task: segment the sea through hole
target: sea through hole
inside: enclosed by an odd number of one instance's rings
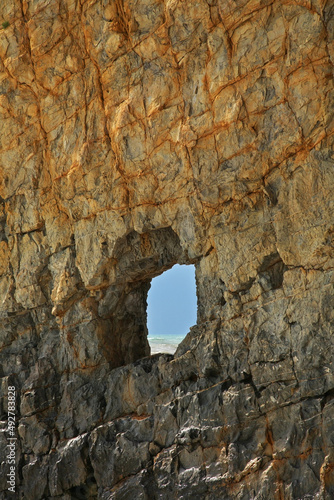
[[[148,338],[151,349],[151,354],[162,353],[167,353],[174,354],[179,344],[189,332],[191,326],[195,325],[197,320],[197,297],[196,292],[195,269],[195,265],[180,265],[176,264],[171,269],[152,279],[151,286],[148,295],[147,320],[148,332]]]

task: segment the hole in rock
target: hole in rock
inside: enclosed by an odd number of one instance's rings
[[[148,295],[147,319],[148,333],[148,339],[151,349],[151,354],[160,353],[174,353],[178,345],[183,339],[189,331],[190,327],[196,324],[197,318],[197,301],[195,275],[195,265],[181,265],[175,264],[173,268],[152,279],[151,286]]]

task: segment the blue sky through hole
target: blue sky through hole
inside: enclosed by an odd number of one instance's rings
[[[180,342],[189,331],[190,327],[196,324],[197,320],[197,299],[196,294],[195,271],[194,265],[176,265],[171,269],[166,271],[161,275],[153,279],[151,283],[151,287],[148,294],[148,305],[147,309],[148,319],[148,339],[158,338],[163,339],[177,337]]]

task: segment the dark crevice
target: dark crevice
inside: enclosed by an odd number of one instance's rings
[[[333,389],[328,390],[323,396],[321,400],[321,410],[323,410],[324,406],[334,399],[334,388],[331,388]]]
[[[239,382],[250,385],[253,389],[256,397],[257,399],[261,398],[261,393],[260,391],[255,384],[251,373],[247,373],[243,372],[244,376],[244,378]]]
[[[243,283],[240,287],[236,292],[231,292],[236,295],[237,295],[241,292],[245,292],[249,290],[251,290],[250,289],[254,283],[256,279],[255,276],[254,278],[250,278],[247,282]]]
[[[221,383],[221,391],[222,393],[228,390],[233,384],[233,380],[229,376],[226,380]]]
[[[288,269],[281,258],[279,254],[276,252],[265,257],[259,269],[259,273],[262,273],[267,275],[271,283],[272,289],[279,289],[282,285],[284,276],[284,272]]]
[[[206,257],[214,251],[214,247],[212,246],[211,245],[209,249],[204,255],[204,257]]]
[[[94,476],[94,472],[90,462],[89,457],[87,457],[87,464],[88,476],[84,484],[74,487],[70,489],[70,496],[71,500],[93,500],[97,498],[97,484],[96,480]]]

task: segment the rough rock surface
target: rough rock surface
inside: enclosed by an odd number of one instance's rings
[[[11,498],[6,484],[7,386],[17,386],[17,499],[168,499],[215,500],[334,499],[334,217],[334,98],[333,87],[334,39],[334,1],[322,0],[0,0],[0,213],[1,499]],[[149,355],[146,320],[146,299],[151,279],[177,263],[196,264],[198,320],[174,355]]]

